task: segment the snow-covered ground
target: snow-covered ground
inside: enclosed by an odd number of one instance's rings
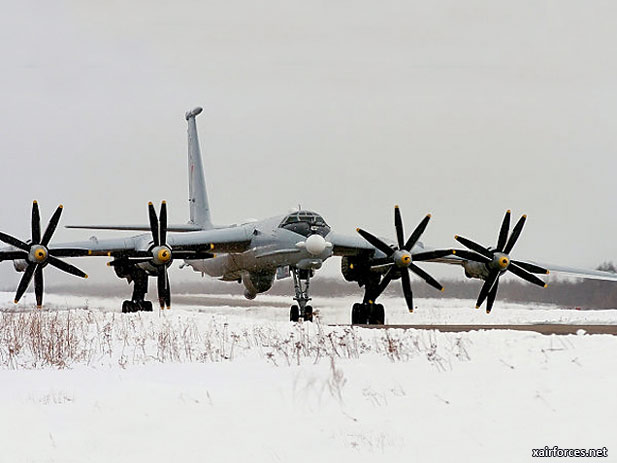
[[[10,293],[0,293],[0,307],[11,311],[0,312],[0,462],[163,461],[396,461],[533,461],[531,449],[557,445],[561,448],[607,447],[609,457],[600,461],[616,461],[614,427],[617,417],[617,337],[605,335],[546,336],[530,332],[492,331],[453,333],[413,330],[372,330],[328,325],[348,322],[351,299],[316,298],[313,305],[321,310],[319,323],[293,325],[288,322],[289,298],[266,296],[250,302],[230,297],[176,296],[172,311],[124,315],[117,312],[121,300],[46,295],[47,309],[38,313],[31,310],[32,294],[15,310]],[[418,299],[416,313],[408,314],[401,299],[384,300],[390,323],[617,323],[617,311],[572,311],[550,306],[536,307],[499,302],[491,316],[473,308],[473,301]]]

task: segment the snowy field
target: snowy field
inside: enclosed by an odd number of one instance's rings
[[[480,331],[457,333],[411,330],[375,330],[328,325],[348,322],[352,298],[315,298],[313,306],[320,309],[319,322],[293,325],[288,322],[289,298],[265,296],[251,302],[232,296],[175,296],[172,311],[123,315],[119,313],[120,297],[104,299],[49,294],[45,311],[31,311],[32,293],[15,309],[11,293],[0,293],[0,376],[1,389],[0,462],[74,462],[265,461],[272,462],[359,461],[419,462],[442,461],[533,461],[531,449],[557,445],[561,448],[608,448],[608,457],[582,461],[617,461],[614,426],[617,419],[617,337],[602,335],[543,336],[534,332]],[[537,323],[617,324],[617,311],[578,311],[498,302],[491,316],[473,308],[474,301],[418,299],[415,314],[408,314],[401,299],[386,299],[388,323],[478,324]],[[565,458],[544,461],[571,461]]]

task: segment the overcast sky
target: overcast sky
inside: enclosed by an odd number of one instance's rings
[[[45,222],[59,202],[65,204],[63,223],[146,223],[148,201],[168,200],[171,223],[187,221],[186,125],[184,111],[200,104],[206,111],[198,120],[214,221],[226,223],[281,214],[296,204],[320,212],[337,231],[352,233],[358,225],[380,235],[394,237],[392,205],[400,203],[408,233],[428,211],[434,215],[423,241],[436,246],[453,247],[455,232],[494,246],[505,209],[530,216],[513,257],[592,268],[604,260],[617,260],[617,205],[615,179],[617,164],[617,27],[617,3],[608,1],[431,2],[419,1],[161,1],[10,2],[4,5],[0,26],[0,154],[2,162],[0,230],[28,238],[31,201],[38,198]],[[59,230],[55,242],[88,237],[92,232]],[[4,282],[18,282],[10,263],[2,263],[0,273]],[[81,264],[85,269],[102,268],[103,281],[113,275],[100,261]]]

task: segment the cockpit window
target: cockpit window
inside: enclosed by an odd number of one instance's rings
[[[307,237],[313,234],[319,234],[325,237],[330,232],[330,228],[320,215],[310,211],[301,210],[290,214],[284,218],[280,225],[281,228],[284,228]]]

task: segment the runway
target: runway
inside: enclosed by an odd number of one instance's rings
[[[394,324],[392,325],[356,325],[364,328],[381,329],[408,329],[435,330],[443,332],[463,332],[487,330],[509,330],[535,332],[545,335],[549,335],[553,334],[560,335],[576,334],[582,330],[586,334],[598,334],[617,335],[617,325],[581,324],[582,325],[560,324],[505,324],[483,325],[440,325],[418,324],[412,325]],[[331,325],[334,326],[346,326],[344,325]]]

